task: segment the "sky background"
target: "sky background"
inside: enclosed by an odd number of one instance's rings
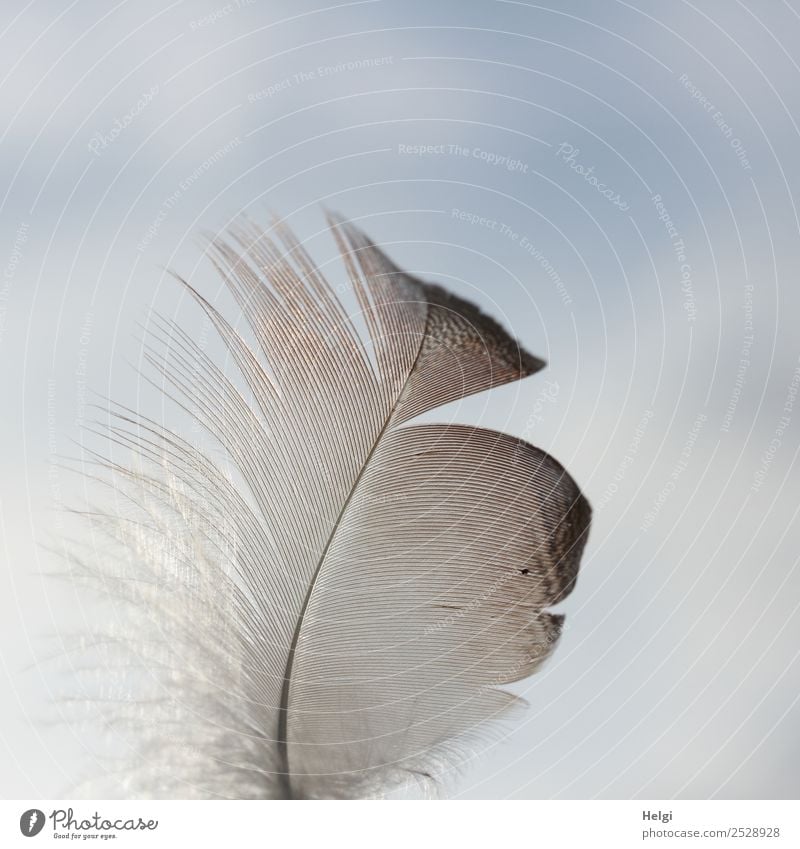
[[[137,374],[142,326],[154,306],[199,335],[204,323],[163,269],[174,268],[224,305],[218,281],[201,255],[199,232],[222,230],[242,209],[258,220],[276,212],[290,223],[334,281],[343,277],[320,205],[353,219],[403,267],[477,302],[550,365],[534,377],[430,415],[507,430],[552,453],[568,468],[594,506],[594,521],[577,588],[559,608],[568,617],[559,650],[542,673],[514,687],[531,706],[447,792],[462,798],[796,798],[800,792],[800,707],[798,534],[800,421],[799,287],[800,7],[797,2],[506,2],[502,0],[376,0],[330,5],[317,2],[9,2],[0,27],[0,553],[0,678],[0,795],[11,798],[57,798],[104,764],[93,761],[93,730],[56,721],[64,671],[48,659],[65,621],[79,630],[94,614],[69,585],[43,577],[57,566],[48,550],[70,524],[55,508],[80,496],[81,483],[57,464],[75,454],[102,395],[159,415],[159,401]]]

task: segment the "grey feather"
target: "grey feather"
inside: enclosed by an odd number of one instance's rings
[[[505,434],[461,425],[413,424],[412,419],[443,404],[529,376],[544,366],[473,305],[402,272],[353,225],[330,219],[366,331],[362,332],[291,232],[275,223],[276,241],[247,221],[210,245],[210,256],[236,301],[256,343],[254,350],[214,306],[186,284],[218,332],[244,380],[236,383],[185,331],[162,319],[146,355],[173,398],[191,411],[223,450],[225,462],[148,419],[118,407],[109,437],[133,453],[132,464],[105,463],[118,507],[95,511],[94,522],[109,539],[102,575],[131,606],[113,642],[115,657],[136,697],[113,711],[136,729],[137,761],[129,771],[129,793],[180,797],[307,798],[382,796],[411,779],[434,782],[446,762],[517,702],[500,685],[526,678],[553,652],[563,617],[546,611],[572,591],[589,527],[590,507],[567,472],[545,452]],[[145,672],[130,673],[131,653]]]

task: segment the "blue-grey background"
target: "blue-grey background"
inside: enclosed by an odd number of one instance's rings
[[[212,298],[220,286],[200,256],[198,232],[220,230],[242,209],[263,220],[273,211],[287,218],[334,280],[341,274],[319,204],[357,220],[399,263],[478,302],[550,365],[546,372],[438,414],[515,432],[554,454],[568,467],[595,506],[594,524],[578,587],[561,608],[568,615],[561,647],[545,671],[515,688],[531,703],[523,720],[504,728],[487,753],[449,791],[461,797],[797,797],[800,787],[798,476],[800,401],[798,154],[800,147],[800,7],[797,2],[504,2],[500,0],[372,0],[327,5],[316,0],[8,2],[0,25],[0,496],[1,794],[13,798],[59,797],[87,774],[98,773],[92,727],[53,722],[65,670],[47,659],[65,622],[79,629],[97,614],[67,585],[42,576],[56,566],[48,549],[70,526],[56,507],[79,496],[82,484],[58,464],[75,455],[99,395],[160,414],[159,401],[137,374],[140,329],[153,305],[202,334],[208,330],[162,269],[175,267]]]

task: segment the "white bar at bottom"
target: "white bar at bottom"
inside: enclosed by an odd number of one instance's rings
[[[70,844],[151,847],[225,847],[276,847],[284,849],[325,847],[411,849],[512,846],[519,847],[623,847],[644,846],[724,847],[789,849],[800,846],[800,804],[795,801],[532,801],[351,802],[131,801],[50,801],[30,800],[0,802],[0,843],[2,847]]]

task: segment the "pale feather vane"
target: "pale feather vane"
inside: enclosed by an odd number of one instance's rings
[[[114,706],[114,716],[134,724],[138,742],[137,762],[127,771],[129,794],[184,797],[303,798],[382,796],[410,780],[434,784],[442,769],[517,701],[500,686],[527,677],[549,656],[558,638],[563,617],[545,611],[572,591],[589,526],[590,507],[566,471],[546,453],[511,436],[477,427],[410,423],[414,417],[448,402],[529,376],[544,366],[473,305],[401,271],[354,226],[330,219],[364,326],[361,331],[303,248],[283,225],[274,224],[277,242],[247,221],[211,244],[210,253],[257,343],[255,351],[214,306],[186,284],[219,333],[244,380],[238,386],[184,330],[160,320],[147,356],[173,398],[191,412],[225,452],[226,462],[142,416],[117,407],[110,437],[135,455],[131,465],[106,462],[118,507],[97,512],[93,519],[120,548],[109,545],[100,575],[130,606],[129,624],[108,640],[104,664],[119,663],[136,698]]]

